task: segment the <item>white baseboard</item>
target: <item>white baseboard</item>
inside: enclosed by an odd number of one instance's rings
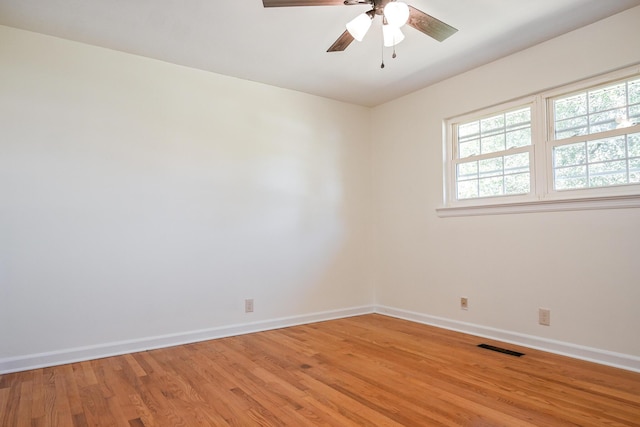
[[[636,372],[640,372],[640,357],[593,348],[509,331],[463,322],[390,307],[384,306],[376,306],[375,312],[381,314],[406,320],[491,339],[579,359],[605,365]]]
[[[74,348],[10,358],[0,359],[0,374],[22,371],[65,364],[167,347],[232,336],[288,327],[310,323],[373,313],[375,306],[356,307],[315,313],[241,324],[191,331],[182,333],[149,337],[133,340],[115,342],[98,345]]]
[[[119,355],[245,334],[365,314],[376,313],[451,330],[540,350],[623,369],[640,373],[640,357],[607,351],[488,327],[385,306],[362,306],[350,308],[227,326],[145,338],[55,351],[10,358],[0,359],[0,374],[22,371]]]

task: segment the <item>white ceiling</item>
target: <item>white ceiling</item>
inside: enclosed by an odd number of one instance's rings
[[[347,21],[371,8],[365,5],[265,8],[259,0],[0,0],[0,24],[46,34],[227,75],[367,106],[377,105],[449,77],[640,4],[640,0],[405,0],[411,5],[457,28],[458,32],[441,43],[410,27],[403,28],[406,38],[397,48],[398,57],[391,60],[391,49],[384,50],[386,67],[381,69],[381,30],[379,16],[362,43],[354,41],[344,52],[325,53],[327,49],[342,32]]]

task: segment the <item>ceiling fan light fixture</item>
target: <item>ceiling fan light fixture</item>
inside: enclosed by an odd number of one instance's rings
[[[392,25],[383,25],[383,31],[384,47],[391,47],[396,45],[403,41],[405,37],[401,30],[397,27]]]
[[[409,18],[410,14],[409,8],[407,4],[399,1],[393,1],[386,4],[384,8],[384,15],[389,25],[394,26],[399,28],[406,24]]]
[[[355,18],[347,23],[346,27],[348,31],[354,39],[361,42],[371,26],[372,22],[372,17],[366,12],[359,15]]]

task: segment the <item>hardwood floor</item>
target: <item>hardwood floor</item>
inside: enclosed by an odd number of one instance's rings
[[[304,426],[311,425],[344,426],[640,426],[640,374],[612,368],[378,315],[361,316],[162,349],[0,376],[0,426],[128,426],[243,426],[266,425]],[[526,353],[520,358],[476,347],[482,342]]]

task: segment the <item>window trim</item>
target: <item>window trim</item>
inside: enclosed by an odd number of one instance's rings
[[[567,144],[572,139],[554,140],[553,135],[553,113],[550,107],[553,98],[568,95],[636,76],[640,76],[640,64],[572,83],[489,107],[463,114],[443,121],[443,205],[435,209],[439,217],[578,210],[603,209],[640,208],[640,184],[630,184],[606,187],[594,187],[571,190],[554,190],[553,185],[552,151],[554,146]],[[530,162],[531,192],[525,195],[504,195],[484,198],[456,199],[456,165],[463,159],[457,159],[456,126],[462,123],[527,106],[531,106],[531,121],[532,145]],[[620,130],[620,134],[630,134],[640,132],[640,123]],[[598,134],[592,134],[595,139]]]
[[[617,196],[595,197],[588,197],[553,199],[549,199],[529,201],[511,201],[508,203],[495,203],[479,205],[457,206],[437,207],[436,211],[439,217],[452,217],[509,214],[524,213],[549,212],[554,212],[584,210],[621,209],[640,208],[640,195],[615,195]]]

